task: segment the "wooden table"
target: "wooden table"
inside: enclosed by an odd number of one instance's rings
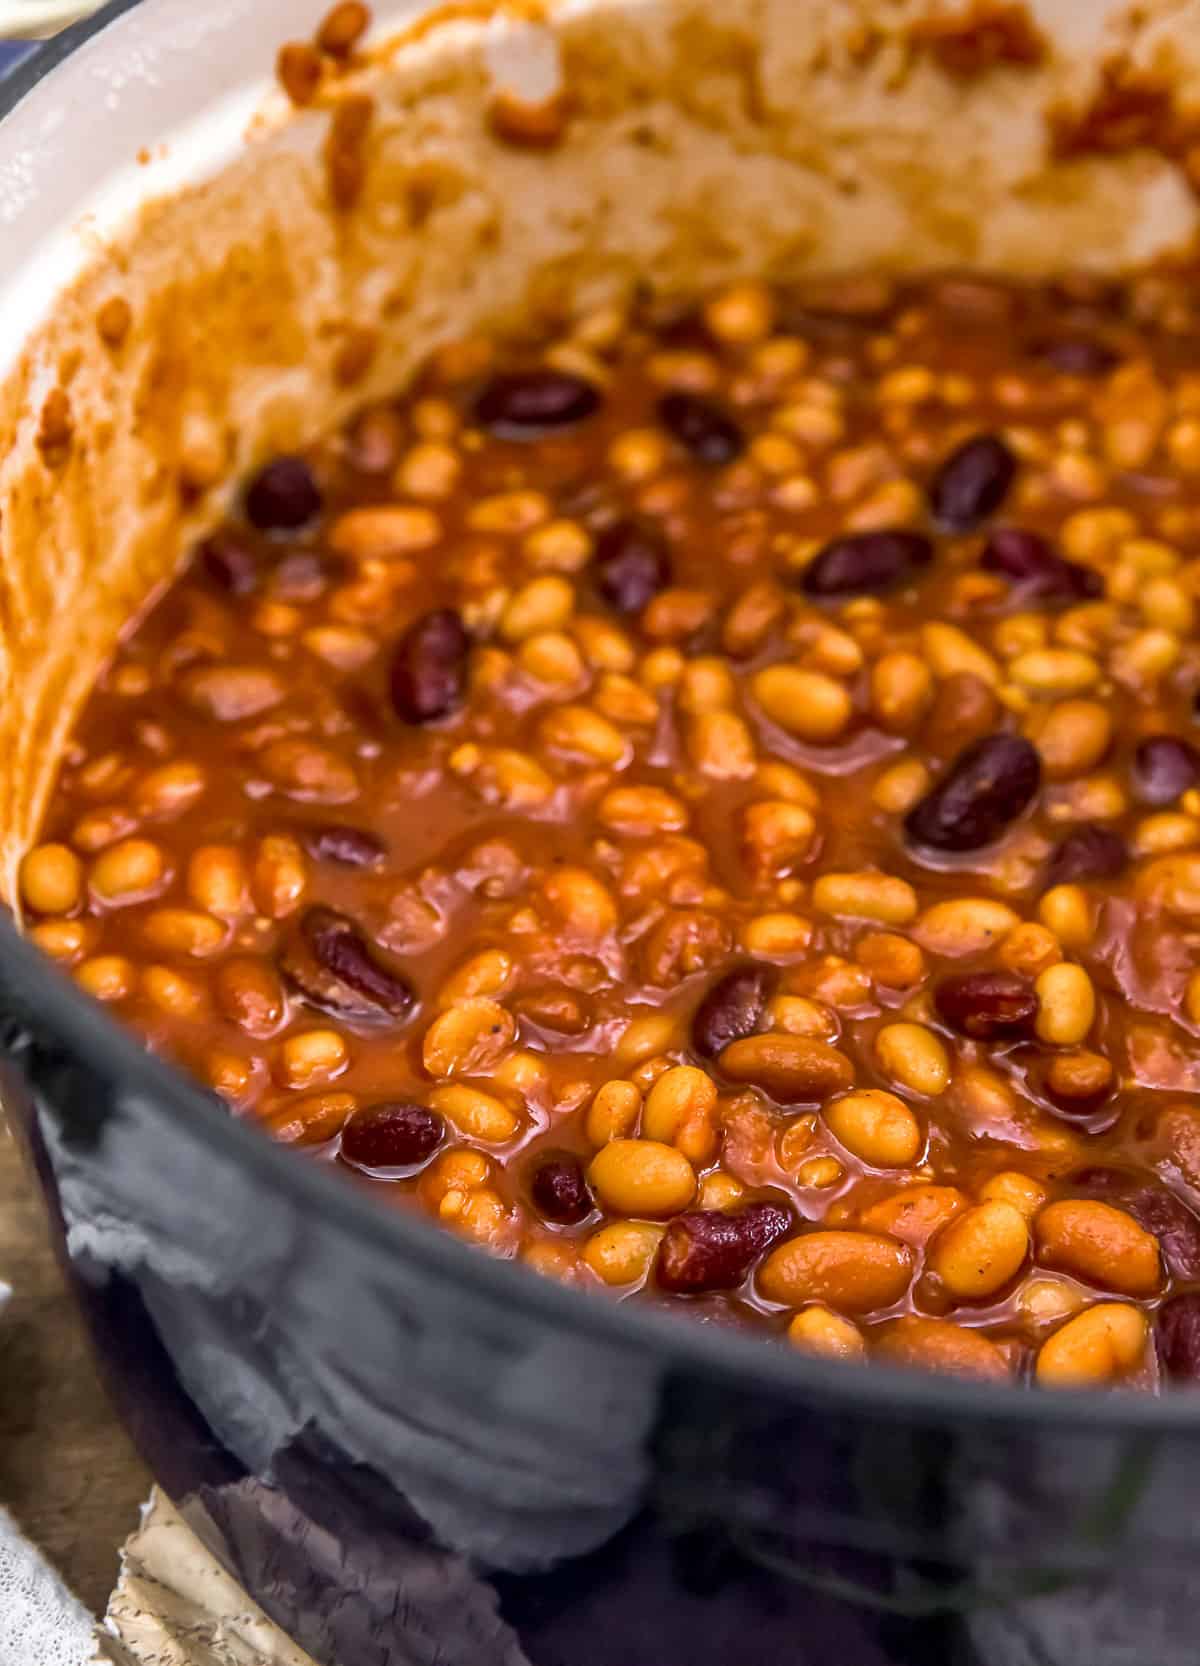
[[[79,1321],[50,1248],[42,1206],[11,1139],[0,1118],[0,1279],[13,1286],[13,1297],[0,1319],[0,1499],[87,1607],[102,1614],[116,1579],[119,1546],[138,1524],[138,1507],[149,1494],[151,1479],[105,1398]]]

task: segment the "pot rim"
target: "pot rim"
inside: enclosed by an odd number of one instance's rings
[[[89,39],[123,14],[134,9],[142,0],[108,0],[98,10],[70,25],[45,41],[22,41],[17,43],[27,49],[21,59],[0,82],[0,121],[6,119],[15,108],[39,83]]]
[[[401,1256],[503,1305],[519,1304],[531,1317],[588,1338],[650,1355],[665,1370],[688,1370],[735,1389],[762,1388],[781,1406],[829,1402],[840,1412],[910,1417],[937,1424],[1033,1423],[1115,1434],[1200,1434],[1200,1397],[1184,1390],[1159,1396],[1089,1390],[1040,1390],[1021,1385],[980,1383],[874,1363],[860,1369],[812,1357],[739,1329],[720,1330],[640,1304],[573,1290],[516,1263],[496,1259],[412,1211],[386,1208],[333,1174],[329,1165],[304,1160],[218,1105],[195,1081],[143,1049],[135,1035],[69,981],[22,935],[11,918],[0,911],[0,988],[74,1056],[93,1065],[118,1098],[134,1098],[248,1169],[263,1186],[288,1195],[298,1207],[317,1209],[328,1222],[384,1255]],[[0,83],[1,123],[83,45],[139,6],[144,0],[109,0],[99,10],[33,50]]]

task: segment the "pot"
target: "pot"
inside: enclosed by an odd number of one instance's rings
[[[1021,274],[1079,266],[1113,272],[1186,252],[1198,226],[1174,109],[1200,77],[1199,8],[1175,3],[1003,6],[989,27],[921,0],[882,6],[829,0],[553,0],[543,7],[382,5],[369,57],[296,111],[269,77],[279,41],[315,28],[317,8],[287,0],[119,0],[22,66],[0,92],[0,317],[0,724],[7,762],[0,798],[4,890],[34,832],[74,717],[117,634],[221,509],[223,482],[400,384],[431,346],[470,327],[568,311],[644,280],[679,293],[745,270],[778,274],[978,265]],[[824,1365],[730,1332],[588,1298],[489,1258],[270,1144],[117,1027],[1,919],[0,978],[5,1098],[41,1179],[66,1266],[124,1417],[179,1510],[259,1603],[323,1666],[730,1666],[730,1662],[1061,1666],[1192,1662],[1200,1414],[1192,1400],[1047,1393]],[[564,112],[548,148],[513,143],[498,115],[507,95]],[[1108,129],[1104,99],[1150,75],[1162,117]]]

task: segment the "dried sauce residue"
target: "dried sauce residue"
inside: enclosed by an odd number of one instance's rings
[[[569,117],[569,106],[566,94],[561,92],[537,103],[527,102],[506,91],[501,91],[493,98],[488,111],[489,124],[494,136],[502,142],[514,147],[541,150],[553,149],[564,139]]]
[[[1040,64],[1046,52],[1046,42],[1022,4],[1002,3],[972,5],[967,11],[923,19],[909,30],[909,43],[929,51],[946,74],[969,80],[997,66],[1032,68]]]
[[[316,44],[322,51],[338,59],[347,59],[370,26],[371,16],[369,8],[359,0],[341,0],[324,19],[317,33]]]
[[[369,96],[359,95],[342,100],[333,110],[329,132],[324,149],[324,160],[330,198],[337,211],[348,212],[357,203],[365,181],[367,165],[366,145],[374,115],[374,102]]]
[[[118,347],[125,341],[132,323],[132,313],[128,302],[121,296],[113,295],[100,306],[96,314],[96,328],[102,340],[110,347]]]
[[[64,461],[73,437],[73,421],[68,394],[63,387],[57,386],[50,391],[42,407],[36,439],[36,443],[47,465],[52,466]]]
[[[340,0],[321,22],[313,41],[295,41],[284,43],[276,58],[276,77],[293,106],[300,108],[310,105],[315,101],[329,72],[338,73],[354,67],[355,49],[370,26],[371,12],[361,0]]]
[[[302,42],[288,42],[280,48],[276,62],[276,74],[281,86],[292,104],[297,107],[307,106],[315,100],[323,77],[323,64],[321,56],[312,45]]]
[[[1153,151],[1166,159],[1181,163],[1193,189],[1200,193],[1200,112],[1182,110],[1178,104],[1176,88],[1165,75],[1132,65],[1125,59],[1110,59],[1102,68],[1099,86],[1084,109],[1059,108],[1048,113],[1052,153],[1057,159],[1101,155],[1118,155],[1141,149]]]

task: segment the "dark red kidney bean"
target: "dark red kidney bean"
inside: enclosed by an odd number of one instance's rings
[[[622,518],[604,529],[597,537],[593,562],[593,570],[598,591],[607,603],[623,615],[639,613],[654,596],[671,582],[672,573],[666,538],[660,529],[651,522],[632,518]]]
[[[1124,1198],[1125,1206],[1143,1228],[1156,1237],[1170,1272],[1177,1279],[1194,1280],[1200,1278],[1200,1220],[1176,1194],[1163,1185],[1138,1186]]]
[[[731,462],[740,456],[745,446],[745,435],[732,417],[718,404],[701,396],[682,391],[674,391],[663,396],[658,402],[658,415],[661,423],[696,461],[710,465],[719,465]]]
[[[805,593],[815,598],[879,592],[904,579],[929,562],[933,554],[933,543],[921,533],[894,529],[858,533],[835,539],[824,546],[804,570],[802,584]]]
[[[1121,355],[1106,343],[1096,338],[1075,336],[1033,343],[1031,351],[1033,355],[1054,369],[1066,374],[1082,377],[1097,377],[1107,374],[1121,362]]]
[[[696,1211],[675,1217],[666,1228],[657,1259],[658,1285],[672,1293],[695,1294],[737,1288],[748,1276],[757,1258],[791,1230],[793,1222],[789,1210],[778,1204],[767,1201],[751,1203],[733,1214],[718,1210]]]
[[[436,1152],[445,1135],[445,1125],[441,1116],[427,1107],[411,1101],[397,1101],[370,1105],[356,1111],[342,1130],[340,1156],[355,1166],[372,1170],[397,1168],[412,1169],[424,1163]]]
[[[691,1035],[693,1051],[703,1058],[714,1059],[730,1042],[748,1037],[756,1032],[776,980],[774,967],[752,964],[739,967],[720,978],[703,997],[693,1017]]]
[[[544,1219],[559,1224],[576,1224],[592,1212],[593,1202],[580,1161],[572,1152],[557,1152],[544,1157],[535,1169],[530,1186],[530,1194],[535,1207]]]
[[[282,456],[267,464],[252,478],[246,492],[244,505],[247,519],[260,530],[294,531],[304,526],[321,511],[323,499],[308,463],[300,456]]]
[[[348,917],[323,906],[308,909],[301,921],[301,934],[318,967],[344,988],[367,1003],[369,1007],[392,1018],[404,1018],[416,1004],[415,992],[406,978],[382,965],[359,927]]]
[[[202,568],[211,582],[226,593],[236,596],[247,596],[258,587],[260,576],[258,559],[255,553],[234,530],[221,527],[200,544],[198,554]]]
[[[943,851],[973,851],[993,842],[1025,811],[1037,793],[1041,778],[1041,762],[1035,747],[1022,737],[1000,733],[976,742],[961,753],[935,787],[909,812],[904,825],[910,841]]]
[[[1046,887],[1088,879],[1112,878],[1121,873],[1128,863],[1128,849],[1121,835],[1109,828],[1094,824],[1088,824],[1077,828],[1061,840],[1050,857],[1046,872]]]
[[[943,1020],[955,1031],[976,1040],[989,1040],[1015,1038],[1028,1034],[1038,1009],[1038,1000],[1031,982],[1018,974],[1000,970],[989,970],[956,975],[943,980],[934,992],[935,1005]]]
[[[1161,734],[1148,737],[1139,743],[1135,751],[1132,768],[1133,786],[1139,798],[1150,805],[1159,806],[1174,802],[1200,779],[1200,753],[1189,743],[1178,736]]]
[[[1007,577],[1028,596],[1046,600],[1082,600],[1102,594],[1104,588],[1102,576],[1092,569],[1060,557],[1047,540],[1034,532],[1017,528],[1001,528],[991,532],[980,557],[983,569]]]
[[[277,952],[278,969],[288,988],[314,1010],[350,1023],[376,1024],[382,1015],[375,1004],[355,992],[323,966],[315,957],[299,927],[288,931],[281,940]]]
[[[532,440],[548,432],[579,423],[591,416],[600,406],[600,393],[593,384],[580,376],[546,367],[499,374],[486,385],[475,402],[474,417],[478,425],[499,438],[513,440]]]
[[[452,609],[439,609],[422,616],[409,627],[395,647],[390,670],[390,693],[395,712],[408,723],[422,724],[452,715],[465,701],[470,640],[459,614]]]
[[[1200,1383],[1200,1292],[1186,1292],[1171,1298],[1159,1309],[1155,1323],[1156,1346],[1161,1367],[1171,1381],[1179,1383]]]
[[[1007,495],[1016,473],[1017,459],[1004,441],[997,435],[981,434],[963,443],[941,464],[928,490],[933,515],[943,527],[956,532],[970,531],[998,509]]]
[[[301,836],[307,850],[317,861],[326,861],[342,866],[361,869],[378,868],[386,860],[387,849],[375,835],[358,828],[341,824],[326,824],[301,828]]]

